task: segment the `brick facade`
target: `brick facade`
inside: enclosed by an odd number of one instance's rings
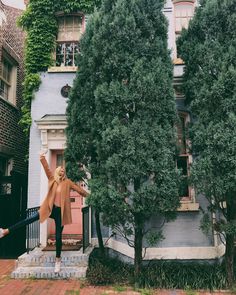
[[[0,74],[2,69],[2,62],[3,54],[11,58],[16,66],[16,100],[14,105],[0,96],[0,156],[11,158],[13,161],[13,169],[18,172],[27,175],[27,165],[25,161],[25,157],[28,148],[26,139],[21,127],[18,124],[21,114],[20,110],[23,104],[22,97],[22,93],[23,89],[22,84],[24,76],[23,59],[23,53],[25,34],[16,24],[17,18],[22,14],[22,10],[21,10],[4,5],[0,0]]]

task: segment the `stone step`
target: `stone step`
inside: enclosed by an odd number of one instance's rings
[[[20,267],[54,267],[55,261],[55,251],[42,251],[42,248],[35,248],[34,250],[29,253],[30,254],[25,253],[18,258],[17,262],[17,266]],[[91,251],[87,251],[86,253],[82,253],[82,250],[78,251],[62,251],[61,258],[61,263],[62,267],[70,267],[83,266],[87,266],[88,264],[89,255]]]
[[[61,267],[61,271],[59,273],[55,273],[54,271],[54,267],[16,267],[18,268],[11,273],[11,278],[18,279],[26,279],[24,278],[33,279],[60,279],[79,278],[85,278],[86,276],[87,267]]]
[[[29,254],[25,253],[19,257],[16,261],[16,269],[12,272],[11,277],[17,279],[21,278],[42,279],[57,279],[80,278],[85,278],[88,265],[89,256],[93,249],[93,247],[91,247],[86,250],[86,253],[83,253],[82,250],[76,251],[62,251],[61,260],[61,269],[60,273],[54,273],[55,261],[55,251],[42,251],[43,248],[36,248],[32,251],[29,252]]]

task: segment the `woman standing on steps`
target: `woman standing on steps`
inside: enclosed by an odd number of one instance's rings
[[[70,198],[69,196],[70,190],[74,190],[78,192],[82,196],[86,197],[89,193],[85,188],[79,186],[66,177],[64,167],[60,166],[56,168],[54,175],[50,169],[46,159],[45,158],[45,153],[40,153],[40,160],[48,179],[48,192],[38,212],[31,216],[13,225],[6,229],[0,228],[0,238],[5,236],[17,229],[24,226],[29,224],[39,219],[41,223],[45,221],[48,217],[53,218],[55,222],[56,234],[56,256],[55,271],[56,273],[60,272],[61,257],[62,241],[62,232],[65,224],[72,224],[71,209]]]

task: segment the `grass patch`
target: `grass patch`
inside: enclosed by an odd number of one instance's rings
[[[141,295],[152,295],[152,291],[148,289],[139,289],[136,291],[140,292]]]
[[[185,294],[188,295],[198,295],[198,293],[196,291],[189,288],[188,287],[185,291]]]
[[[127,290],[127,287],[118,285],[117,285],[113,287],[113,290],[117,292],[123,292]]]
[[[80,293],[80,291],[78,290],[66,290],[65,295],[79,295]]]

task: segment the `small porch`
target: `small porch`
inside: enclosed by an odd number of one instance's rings
[[[38,220],[26,227],[26,247],[27,251],[16,260],[16,266],[14,271],[12,272],[11,277],[17,279],[21,278],[56,279],[79,278],[85,278],[88,265],[89,256],[93,249],[90,243],[90,231],[89,227],[90,223],[90,208],[85,206],[82,210],[82,230],[83,234],[81,237],[81,246],[72,250],[68,246],[64,251],[62,247],[61,269],[60,273],[54,273],[55,259],[55,252],[53,248],[48,252],[47,247],[40,244],[40,224]],[[37,211],[38,207],[27,209],[26,215],[29,216]],[[67,246],[67,242],[62,246]],[[64,240],[68,242],[68,239]]]
[[[49,115],[45,114],[41,119],[35,121],[40,137],[40,150],[44,150],[47,151],[46,158],[53,173],[57,166],[65,166],[64,156],[63,156],[66,145],[66,140],[65,129],[67,125],[66,116],[62,114]],[[64,242],[63,246],[72,246],[78,250],[84,241],[84,230],[88,231],[88,243],[91,243],[91,218],[88,219],[88,224],[85,229],[81,228],[84,223],[84,217],[82,211],[89,216],[91,215],[90,209],[85,209],[85,201],[83,197],[72,191],[69,196],[71,205],[72,224],[64,226],[62,238]],[[50,218],[40,226],[40,244],[47,249],[53,248],[55,245],[55,225],[53,220]],[[39,192],[41,204],[47,193],[48,181],[41,165],[40,170],[40,187]]]

